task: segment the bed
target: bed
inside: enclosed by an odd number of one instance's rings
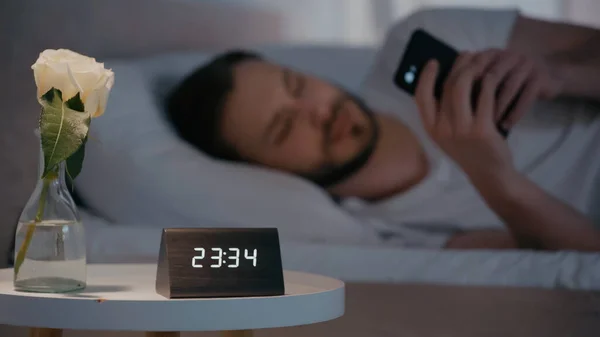
[[[78,193],[90,206],[90,212],[82,211],[88,233],[90,262],[156,262],[161,229],[168,227],[278,227],[283,241],[282,250],[285,268],[324,274],[354,282],[416,283],[463,285],[584,289],[600,289],[600,255],[573,252],[497,251],[447,251],[428,249],[408,249],[401,244],[387,242],[341,211],[318,190],[289,176],[255,170],[250,167],[208,162],[206,158],[197,162],[198,153],[171,137],[172,130],[165,127],[159,100],[176,79],[211,57],[211,52],[177,52],[130,60],[108,60],[106,64],[119,74],[107,113],[95,122],[91,132],[96,141],[88,147],[85,169],[77,183]],[[357,93],[376,52],[371,48],[306,46],[266,46],[258,48],[265,57],[298,69],[318,74],[335,82]],[[136,123],[135,131],[124,127]]]

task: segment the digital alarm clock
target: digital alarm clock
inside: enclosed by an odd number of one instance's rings
[[[176,298],[266,296],[283,295],[285,291],[278,231],[274,228],[179,228],[175,229],[164,229],[162,235],[156,281],[156,292],[168,298]]]

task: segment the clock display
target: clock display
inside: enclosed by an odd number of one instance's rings
[[[162,237],[157,278],[157,291],[168,298],[185,297],[252,296],[282,295],[284,291],[283,274],[278,233],[276,229],[270,228],[236,229],[210,228],[186,228],[184,229],[164,229]]]
[[[258,261],[258,249],[244,249],[243,255],[241,255],[241,248],[231,248],[227,249],[233,254],[228,257],[223,248],[210,248],[214,255],[210,256],[210,260],[216,260],[216,263],[210,264],[210,268],[222,268],[225,264],[227,268],[238,268],[240,265],[240,259],[250,260],[250,262],[253,267],[257,267]],[[203,268],[206,266],[200,263],[206,258],[206,249],[201,247],[197,247],[193,249],[198,255],[193,256],[192,261],[192,268]],[[229,262],[226,260],[233,260]]]

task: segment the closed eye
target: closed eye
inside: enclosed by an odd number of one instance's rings
[[[288,92],[291,96],[296,98],[302,96],[305,88],[306,82],[305,77],[295,72],[289,70],[288,68],[283,71],[283,78],[284,84]]]
[[[294,88],[292,92],[294,97],[301,97],[304,92],[304,91],[306,84],[306,78],[298,74],[295,74],[295,84]]]

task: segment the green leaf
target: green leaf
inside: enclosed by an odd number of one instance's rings
[[[42,106],[42,112],[40,122],[41,138],[42,148],[44,155],[44,171],[41,177],[44,177],[56,167],[61,162],[65,160],[75,153],[83,145],[89,129],[90,119],[89,114],[83,112],[83,103],[78,93],[66,102],[62,102],[62,94],[59,90],[52,88],[39,99]]]
[[[81,146],[71,156],[67,158],[66,163],[66,172],[69,177],[71,181],[74,181],[75,179],[81,172],[85,155],[85,147],[88,137],[85,137]]]
[[[82,101],[80,97],[80,93],[77,93],[76,95],[67,101],[65,103],[66,106],[74,111],[83,112],[85,111],[84,103]]]

